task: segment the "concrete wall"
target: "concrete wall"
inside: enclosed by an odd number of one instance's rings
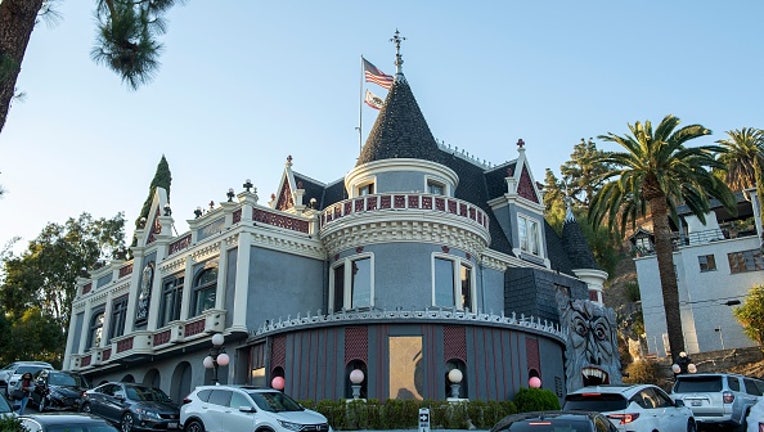
[[[726,301],[735,299],[743,301],[749,290],[756,284],[761,284],[764,279],[764,271],[756,271],[731,274],[728,259],[728,253],[760,248],[758,237],[751,237],[723,240],[683,247],[674,253],[674,261],[677,271],[677,278],[686,349],[690,353],[719,350],[724,341],[724,349],[750,347],[756,344],[743,334],[741,326],[733,316],[731,307],[726,305]],[[667,332],[656,256],[652,255],[635,259],[648,344],[648,352],[662,356],[666,355],[662,336]],[[701,272],[699,267],[698,256],[714,255],[717,270]]]

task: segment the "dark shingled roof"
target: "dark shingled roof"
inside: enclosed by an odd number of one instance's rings
[[[596,262],[586,239],[577,221],[572,217],[567,217],[563,224],[562,234],[561,239],[562,245],[571,263],[573,269],[600,269]]]
[[[404,79],[397,79],[388,94],[383,107],[378,116],[358,159],[356,166],[379,160],[398,158],[411,158],[438,161],[439,151],[437,144],[414,97],[408,84]]]
[[[316,200],[316,209],[319,210],[323,209],[322,204],[325,187],[323,184],[301,174],[293,172],[294,179],[299,188],[301,183],[303,190],[304,188],[303,203],[305,205],[309,205],[310,199],[315,198]]]

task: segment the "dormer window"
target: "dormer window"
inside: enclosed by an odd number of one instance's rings
[[[539,222],[535,219],[530,218],[526,216],[518,216],[519,247],[524,252],[536,256],[541,256],[540,243],[541,245]]]
[[[362,196],[369,195],[374,193],[374,183],[368,183],[363,185],[358,188],[358,196]]]

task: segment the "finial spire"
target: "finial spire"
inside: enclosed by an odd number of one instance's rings
[[[396,75],[402,74],[402,65],[404,62],[400,53],[400,46],[402,41],[406,40],[406,38],[400,35],[400,33],[397,28],[392,39],[391,37],[390,41],[394,43],[396,47],[396,58],[395,62],[396,70]]]

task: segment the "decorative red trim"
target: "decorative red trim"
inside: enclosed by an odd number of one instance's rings
[[[106,361],[110,359],[111,355],[111,348],[108,348],[103,351],[101,356],[102,360],[102,361]]]
[[[119,353],[132,349],[134,345],[134,337],[129,337],[131,338],[121,340],[117,342],[117,353]]]
[[[88,355],[86,356],[81,358],[80,366],[83,367],[89,366],[91,363],[92,359],[92,355]]]
[[[133,272],[133,264],[132,262],[122,266],[119,270],[119,278],[121,278],[130,274]]]
[[[203,317],[202,319],[189,323],[184,326],[184,336],[187,337],[194,335],[199,334],[203,332],[205,327],[205,320]]]
[[[92,289],[92,282],[90,282],[85,285],[84,285],[82,289],[82,293],[83,295],[89,293]]]
[[[170,340],[171,334],[171,330],[169,329],[159,333],[155,334],[153,337],[153,344],[155,347],[169,342]]]
[[[237,223],[241,221],[242,214],[242,210],[243,209],[239,208],[235,210],[232,215],[232,223]]]
[[[180,251],[190,246],[191,242],[191,235],[190,233],[170,244],[168,248],[168,255],[171,255]]]

